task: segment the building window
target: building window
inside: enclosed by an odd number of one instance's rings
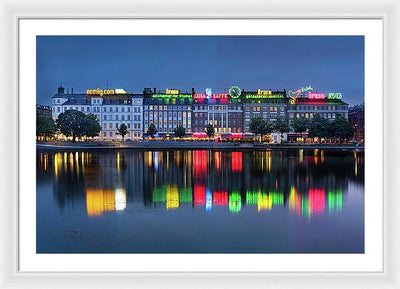
[[[112,127],[112,123],[109,123],[109,127],[111,130]]]
[[[112,132],[109,132],[109,136],[112,137]]]
[[[103,132],[103,136],[106,137],[107,135],[107,133],[105,132]]]
[[[105,122],[104,124],[104,129],[108,128],[107,127],[107,124]]]

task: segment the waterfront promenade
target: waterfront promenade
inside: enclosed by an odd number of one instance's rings
[[[348,144],[291,144],[287,143],[283,144],[238,143],[221,143],[202,141],[197,142],[189,141],[141,141],[137,142],[75,142],[37,143],[36,147],[40,150],[76,150],[82,149],[86,150],[99,149],[134,149],[138,150],[167,149],[218,149],[236,150],[238,149],[243,150],[250,149],[248,150],[281,149],[318,149],[341,150],[364,150],[364,146]]]

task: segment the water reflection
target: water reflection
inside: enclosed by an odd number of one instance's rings
[[[351,156],[342,152],[327,152],[318,149],[307,151],[302,149],[297,151],[273,151],[269,150],[248,152],[236,151],[210,151],[206,150],[184,151],[146,151],[134,152],[124,151],[95,153],[91,152],[75,152],[39,153],[37,158],[39,179],[43,176],[53,177],[54,193],[61,208],[84,199],[86,203],[86,212],[89,217],[97,217],[113,211],[123,211],[132,203],[142,202],[147,208],[157,207],[172,210],[187,207],[202,208],[208,213],[219,207],[226,207],[230,213],[239,213],[247,207],[258,212],[268,212],[275,209],[279,210],[286,209],[297,217],[310,218],[327,213],[331,215],[341,213],[349,180],[363,184],[363,153],[355,151]]]

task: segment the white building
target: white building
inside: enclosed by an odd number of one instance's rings
[[[143,124],[143,112],[142,110],[143,98],[141,94],[135,94],[127,93],[123,90],[102,90],[98,89],[94,90],[87,90],[85,94],[74,94],[73,91],[65,93],[65,89],[60,85],[57,94],[52,97],[52,116],[55,121],[61,113],[71,109],[77,110],[89,114],[93,114],[97,116],[101,129],[99,136],[99,140],[122,140],[122,136],[116,133],[118,128],[123,122],[127,127],[129,133],[125,136],[125,140],[138,140],[142,139]]]

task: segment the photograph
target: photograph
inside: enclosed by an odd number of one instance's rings
[[[36,178],[36,254],[365,254],[365,185],[364,166],[365,132],[364,121],[365,89],[365,35],[36,35],[36,141]]]

